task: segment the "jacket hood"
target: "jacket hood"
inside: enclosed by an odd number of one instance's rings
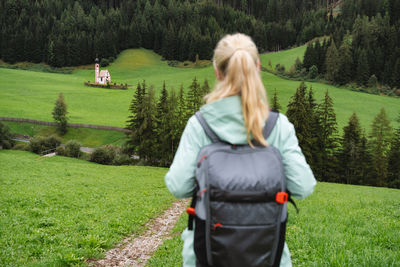
[[[230,96],[208,104],[201,107],[200,110],[204,118],[210,127],[218,136],[222,140],[234,144],[247,144],[246,135],[246,129],[244,125],[244,119],[242,111],[241,102],[240,96]]]

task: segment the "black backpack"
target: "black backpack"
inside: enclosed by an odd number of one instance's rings
[[[274,147],[270,145],[266,147],[260,146],[239,145],[231,144],[221,141],[208,125],[199,111],[196,116],[208,137],[212,140],[212,144],[206,146],[201,149],[197,159],[196,184],[191,206],[186,210],[189,214],[189,230],[193,230],[193,219],[195,223],[194,246],[196,257],[196,265],[201,267],[210,266],[218,267],[279,266],[284,245],[287,216],[287,202],[290,197],[286,189],[285,177],[280,152]],[[274,127],[279,114],[271,111],[263,131],[264,137],[268,137]]]

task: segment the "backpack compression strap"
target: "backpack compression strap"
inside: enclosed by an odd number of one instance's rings
[[[269,115],[263,130],[263,135],[265,139],[267,139],[272,131],[274,127],[279,116],[279,113],[274,111],[269,111]]]
[[[213,142],[211,143],[216,143],[221,141],[219,138],[209,126],[205,120],[201,112],[199,111],[198,110],[195,114],[196,117],[204,130],[206,134],[210,139]]]

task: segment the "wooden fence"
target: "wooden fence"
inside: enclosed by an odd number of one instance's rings
[[[89,124],[73,123],[69,123],[68,122],[67,127],[82,128],[88,128],[104,130],[111,130],[123,132],[130,132],[130,130],[120,127],[109,126],[93,125]],[[53,126],[57,126],[57,122],[51,122],[41,121],[23,118],[22,118],[1,117],[0,116],[0,121],[24,122],[33,123],[33,124],[42,125]]]

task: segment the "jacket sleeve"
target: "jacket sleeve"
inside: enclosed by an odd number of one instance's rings
[[[186,198],[191,197],[195,186],[195,178],[196,162],[197,156],[202,146],[207,142],[207,138],[197,119],[193,115],[189,120],[185,128],[172,164],[168,172],[165,177],[166,186],[173,195],[178,198]]]
[[[295,198],[304,198],[312,193],[316,184],[316,180],[310,167],[306,161],[305,157],[302,152],[298,142],[293,124],[289,122],[286,116],[280,114],[280,142],[279,150],[281,152],[288,189]]]

